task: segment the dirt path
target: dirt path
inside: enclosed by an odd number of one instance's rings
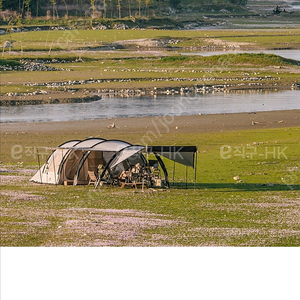
[[[104,135],[106,131],[109,135],[113,131],[117,133],[138,133],[142,134],[151,131],[157,132],[159,130],[164,133],[173,132],[188,132],[192,133],[201,132],[211,132],[254,129],[261,128],[274,128],[293,127],[300,126],[300,110],[289,110],[285,111],[277,111],[250,113],[219,114],[184,116],[179,116],[175,117],[171,116],[132,118],[121,118],[110,120],[106,119],[60,122],[52,122],[30,123],[25,124],[21,123],[5,123],[1,124],[1,133],[16,133],[25,131],[29,133],[50,134],[48,133],[66,134],[75,132],[88,134],[93,131],[101,131]],[[115,123],[116,128],[108,128],[111,123]]]

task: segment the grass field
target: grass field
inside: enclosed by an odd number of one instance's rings
[[[90,136],[125,140],[133,144],[140,144],[147,131],[151,131],[149,118],[116,120],[118,128],[111,130],[106,127],[113,120],[95,120],[84,122],[1,124],[0,201],[1,205],[0,228],[2,253],[1,270],[4,286],[1,295],[30,295],[31,299],[39,299],[42,293],[57,295],[57,289],[49,287],[49,282],[55,281],[61,295],[64,289],[68,298],[87,298],[88,294],[107,294],[110,299],[118,293],[140,299],[142,293],[160,298],[205,294],[210,299],[219,293],[221,298],[240,299],[247,289],[247,298],[287,298],[296,294],[296,252],[276,251],[275,247],[298,247],[300,243],[300,134],[299,111],[269,112],[268,117],[261,113],[204,116],[187,116],[179,121],[179,117],[169,126],[170,132],[156,135],[154,145],[198,145],[196,178],[193,169],[178,165],[173,174],[173,162],[164,159],[169,173],[171,189],[135,189],[104,186],[95,190],[93,186],[61,186],[41,185],[29,182],[39,167],[36,147],[40,147],[40,164],[44,162],[53,147],[72,139],[84,139]],[[104,89],[139,89],[151,91],[185,87],[224,85],[227,90],[270,89],[289,89],[299,87],[299,62],[272,55],[259,54],[221,55],[206,57],[179,55],[183,52],[226,50],[300,49],[300,28],[274,29],[280,22],[297,27],[299,13],[288,16],[244,16],[244,12],[236,12],[235,16],[225,15],[227,26],[253,28],[244,30],[204,30],[196,31],[156,30],[113,30],[97,31],[89,30],[25,32],[0,36],[1,53],[0,68],[23,66],[25,62],[41,63],[59,70],[53,71],[0,70],[1,82],[0,105],[3,99],[25,99],[72,97],[83,98],[86,92],[100,92]],[[142,252],[131,249],[114,252],[90,248],[99,246],[126,247],[190,247],[183,252],[177,248],[167,252]],[[229,247],[273,247],[272,251],[243,251]],[[195,14],[195,20],[220,16],[217,12]],[[46,25],[44,20],[24,20],[29,24]],[[207,246],[228,247],[224,249],[190,249]],[[48,93],[44,96],[31,94],[41,89]],[[274,28],[257,31],[256,26]],[[186,15],[179,18],[190,21],[190,16]],[[73,80],[88,81],[74,85]],[[12,47],[5,47],[7,41],[12,42]]]
[[[300,29],[288,28],[290,29],[283,29],[233,30],[203,30],[199,31],[161,30],[153,30],[149,29],[145,30],[88,30],[47,31],[37,32],[36,31],[15,33],[0,36],[0,43],[9,40],[13,41],[15,50],[20,51],[22,46],[23,51],[34,51],[56,49],[89,49],[94,47],[98,47],[113,43],[117,41],[123,41],[145,39],[168,40],[173,39],[179,41],[175,45],[171,43],[165,46],[179,46],[184,47],[210,45],[211,39],[231,41],[232,42],[251,43],[258,48],[267,47],[278,48],[282,47],[299,48],[300,40],[299,35]]]
[[[198,145],[197,181],[194,180],[194,170],[188,170],[188,182],[186,186],[186,169],[177,165],[173,176],[173,164],[166,161],[172,188],[168,190],[135,190],[106,187],[98,191],[89,186],[49,186],[30,183],[29,179],[38,169],[36,147],[54,147],[70,139],[83,139],[90,135],[125,140],[133,144],[139,144],[146,128],[142,119],[140,132],[117,131],[112,132],[99,127],[85,130],[75,126],[73,130],[50,130],[38,131],[36,124],[24,124],[14,131],[1,131],[1,246],[298,246],[300,241],[299,196],[299,163],[300,149],[299,145],[300,127],[273,128],[253,127],[249,130],[213,131],[178,130],[157,137],[154,143],[165,145]],[[54,71],[1,70],[1,99],[36,99],[33,97],[64,97],[74,95],[81,98],[85,92],[100,92],[104,89],[140,89],[147,90],[223,84],[228,89],[290,89],[293,84],[299,84],[299,63],[273,55],[254,54],[219,55],[208,57],[179,55],[181,51],[228,49],[249,49],[300,48],[299,29],[276,29],[270,30],[237,30],[177,31],[159,30],[55,31],[15,33],[0,37],[0,44],[10,40],[14,46],[2,49],[1,66],[13,67],[23,65],[22,59],[58,69]],[[30,94],[41,89],[48,93],[43,96]],[[11,96],[5,93],[18,93]],[[83,82],[73,84],[75,80]]]
[[[54,186],[34,184],[27,182],[37,169],[36,156],[22,157],[22,162],[11,157],[11,149],[14,144],[31,145],[36,142],[36,135],[32,134],[6,135],[3,151],[4,166],[8,171],[2,174],[1,197],[1,246],[8,246],[298,246],[300,241],[299,196],[300,185],[299,160],[300,153],[299,140],[300,127],[279,129],[266,129],[217,133],[166,134],[157,143],[171,144],[175,141],[179,144],[198,144],[197,184],[195,183],[193,169],[188,172],[189,182],[186,190],[185,179],[185,167],[176,166],[175,186],[172,186],[173,175],[172,170],[173,164],[166,161],[171,181],[171,190],[146,191],[106,187],[96,191],[92,186]],[[73,139],[73,135],[45,135],[40,138],[40,143],[46,146],[55,146],[62,140]],[[113,138],[122,138],[131,142],[138,140],[139,135],[122,135]],[[236,151],[245,149],[248,154],[238,156]],[[234,181],[233,176],[239,176],[239,181]],[[232,147],[230,152],[226,146]]]

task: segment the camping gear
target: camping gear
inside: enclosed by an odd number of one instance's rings
[[[101,183],[116,185],[123,187],[127,185],[135,187],[141,185],[151,187],[169,187],[168,173],[161,156],[165,157],[178,163],[195,168],[195,154],[198,148],[194,146],[152,146],[132,145],[124,141],[118,140],[107,140],[99,138],[88,138],[82,141],[78,140],[67,141],[56,148],[50,155],[45,163],[34,176],[29,180],[37,183],[73,185],[87,185],[92,184],[96,187]],[[144,154],[154,154],[156,159],[147,161]]]

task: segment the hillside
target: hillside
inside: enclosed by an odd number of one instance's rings
[[[165,1],[159,0],[0,0],[0,7],[2,11],[8,10],[13,11],[24,18],[41,17],[55,18],[75,16],[80,17],[90,16],[96,18],[113,18],[136,17],[161,17],[175,14],[204,11],[211,12],[219,11],[223,9],[231,11],[243,9],[247,3],[247,0],[222,0],[216,1],[194,0],[169,0]]]
[[[251,26],[267,28],[280,27],[288,25],[292,27],[298,26],[300,21],[300,1],[278,1],[266,0],[262,1],[254,0],[218,0],[213,1],[199,0],[79,0],[0,0],[0,25],[23,26],[30,25],[47,26],[61,26],[65,28],[99,29],[108,28],[124,29],[129,28],[153,28],[176,29],[194,29],[202,27],[243,28]],[[279,13],[273,13],[278,4]]]

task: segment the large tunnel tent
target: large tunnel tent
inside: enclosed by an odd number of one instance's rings
[[[97,187],[99,183],[118,184],[123,186],[127,184],[134,184],[135,186],[139,183],[144,182],[149,186],[157,186],[161,185],[169,187],[168,173],[161,157],[162,156],[187,166],[194,167],[195,163],[194,155],[196,151],[196,147],[185,146],[181,147],[151,146],[132,145],[124,141],[116,140],[107,140],[99,138],[89,138],[82,141],[74,140],[66,142],[57,147],[51,154],[45,163],[30,180],[38,183],[55,184],[61,184],[86,185],[91,183],[91,178],[96,176],[95,186]],[[157,163],[152,165],[146,159],[145,154],[154,153]],[[160,169],[163,172],[155,172]]]

